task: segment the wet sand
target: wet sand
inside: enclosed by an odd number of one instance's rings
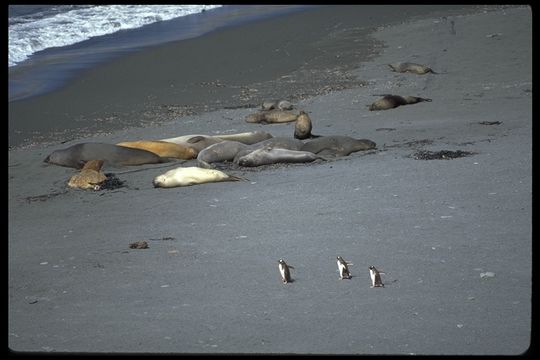
[[[194,162],[111,169],[127,186],[116,191],[69,191],[65,184],[75,170],[41,163],[51,151],[82,141],[37,145],[9,151],[9,299],[8,346],[15,351],[60,352],[87,352],[337,354],[521,354],[530,346],[532,273],[532,20],[530,8],[489,8],[418,17],[400,24],[381,26],[367,38],[374,55],[366,58],[344,45],[331,56],[359,55],[359,68],[343,66],[336,77],[354,80],[336,89],[305,85],[313,94],[305,95],[299,82],[276,81],[282,75],[296,76],[317,66],[276,71],[274,77],[243,83],[245,74],[219,79],[228,90],[233,83],[255,89],[279,82],[299,107],[308,111],[314,124],[313,132],[322,135],[347,135],[375,140],[378,150],[313,164],[273,166],[261,169],[229,168],[230,173],[250,180],[170,189],[153,189],[152,179],[170,168]],[[278,136],[292,136],[294,124],[266,125],[247,124],[244,120],[261,98],[229,94],[226,108],[179,117],[176,121],[114,131],[105,124],[103,133],[89,132],[86,141],[114,142],[144,138],[156,139],[194,133],[212,134],[264,130]],[[326,22],[312,22],[313,28],[327,31],[326,45],[336,38],[363,39],[363,28],[340,20],[339,11]],[[392,110],[369,112],[366,107],[384,93],[430,97],[433,102],[402,106]],[[421,76],[391,72],[385,64],[398,61],[425,63],[440,73]],[[470,151],[473,155],[450,160],[416,160],[413,155],[419,151]],[[276,265],[280,257],[293,266],[293,283],[282,285]],[[371,264],[384,271],[385,288],[370,289],[368,268]],[[339,280],[335,257],[340,255],[351,263],[352,280]],[[98,102],[108,88],[96,81],[81,100]],[[161,86],[148,84],[148,93],[170,102],[161,78]],[[142,250],[129,249],[129,243],[146,239],[150,248]],[[51,104],[71,96],[68,90],[49,97]],[[115,63],[105,75],[121,76]],[[111,104],[123,104],[121,93]],[[126,58],[126,66],[139,55]]]

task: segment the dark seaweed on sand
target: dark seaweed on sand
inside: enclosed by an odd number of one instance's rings
[[[412,157],[417,160],[446,160],[463,157],[472,155],[475,153],[471,152],[458,150],[455,151],[445,150],[435,152],[423,150],[420,150],[414,153],[413,153]]]
[[[108,178],[100,184],[100,190],[114,190],[120,188],[125,187],[125,181],[121,180],[112,173],[107,173],[104,175]]]

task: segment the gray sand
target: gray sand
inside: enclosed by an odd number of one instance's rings
[[[153,189],[152,178],[177,165],[164,164],[111,170],[129,187],[103,192],[67,190],[65,183],[74,170],[40,163],[49,152],[72,143],[9,151],[9,347],[15,351],[229,353],[437,354],[520,354],[529,348],[531,323],[532,216],[532,18],[530,8],[522,7],[427,19],[381,28],[372,36],[386,45],[380,55],[350,73],[367,81],[367,85],[306,99],[297,104],[309,112],[316,135],[344,134],[376,141],[379,151],[355,154],[335,161],[265,168],[261,170],[231,169],[230,173],[250,179],[246,182],[229,182],[171,189]],[[293,135],[294,124],[264,126],[244,123],[243,117],[255,109],[235,109],[184,117],[176,123],[143,129],[131,129],[91,138],[95,141],[115,142],[126,139],[171,137],[191,133],[270,131],[276,136]],[[365,107],[384,93],[430,97],[434,101],[370,113]],[[422,76],[390,72],[385,64],[400,61],[424,63],[442,74]],[[449,160],[415,160],[410,156],[417,150],[458,150],[475,152],[472,156]],[[281,284],[277,265],[279,257],[292,265],[293,284]],[[338,254],[351,263],[352,280],[339,280],[335,258]],[[382,269],[385,288],[370,289],[369,265]],[[130,250],[129,243],[146,239],[150,249]],[[481,125],[481,121],[499,121],[500,125]]]

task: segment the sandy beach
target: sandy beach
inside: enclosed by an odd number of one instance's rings
[[[8,313],[8,347],[13,352],[128,353],[511,355],[522,354],[531,346],[532,268],[532,13],[529,7],[408,7],[398,15],[375,6],[365,9],[381,16],[359,24],[354,9],[337,6],[265,20],[126,56],[91,71],[63,89],[47,95],[10,104],[10,126],[17,117],[31,119],[38,114],[57,119],[58,129],[25,143],[23,136],[13,140],[9,152]],[[249,180],[156,190],[151,179],[176,166],[195,166],[193,161],[111,169],[127,186],[113,191],[86,191],[67,189],[66,182],[76,170],[42,163],[50,152],[84,141],[115,143],[128,140],[158,139],[189,134],[224,134],[259,130],[292,137],[294,124],[259,125],[243,121],[266,98],[285,97],[310,114],[316,135],[349,135],[376,141],[378,150],[310,164],[278,165],[255,169],[229,167],[226,171]],[[368,111],[367,106],[384,94],[423,96],[433,100],[383,111]],[[170,74],[144,70],[159,57],[167,70],[177,61],[200,62],[201,72]],[[402,61],[426,64],[439,74],[392,73],[386,64]],[[418,151],[468,151],[472,155],[449,160],[415,160]],[[335,259],[338,254],[352,263],[350,280],[339,280]],[[291,284],[281,283],[277,263],[281,257],[293,266]],[[382,269],[385,288],[370,288],[369,265]],[[149,249],[129,249],[130,242],[147,240]],[[301,28],[308,29],[295,39],[289,35]],[[70,127],[74,117],[84,124]]]

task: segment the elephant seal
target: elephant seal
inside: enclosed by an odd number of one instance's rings
[[[249,123],[271,124],[278,123],[283,123],[296,121],[299,115],[299,113],[295,111],[282,110],[278,109],[263,111],[259,111],[258,113],[252,114],[246,116],[245,121]]]
[[[273,138],[273,135],[267,132],[261,131],[255,131],[251,132],[248,132],[233,134],[220,135],[216,136],[223,140],[237,141],[249,145],[261,142],[262,141]]]
[[[179,167],[168,171],[154,178],[153,183],[154,187],[170,188],[173,187],[189,186],[193,185],[213,182],[230,181],[241,181],[245,179],[236,176],[230,175],[215,169],[205,169],[197,167]]]
[[[198,145],[202,144],[206,145],[205,147],[209,146],[220,141],[225,140],[237,141],[246,144],[252,144],[274,137],[269,133],[261,131],[254,131],[252,132],[248,132],[232,134],[220,135],[213,136],[196,134],[190,135],[186,135],[172,138],[162,139],[159,141],[164,141],[183,144],[187,143],[191,146],[197,148]],[[201,137],[205,138],[203,143],[196,137]],[[203,149],[201,148],[199,151]]]
[[[238,152],[233,160],[234,164],[238,164],[238,159],[241,157],[246,155],[255,150],[265,147],[269,147],[286,149],[293,150],[300,150],[304,144],[303,142],[297,139],[285,137],[275,137],[270,139],[269,139],[250,145],[244,149]]]
[[[196,158],[198,151],[195,149],[186,145],[178,144],[169,142],[161,141],[150,141],[140,140],[142,141],[122,142],[116,144],[116,145],[125,147],[130,148],[146,150],[156,154],[161,157],[167,157],[187,160]]]
[[[401,63],[397,62],[399,63],[388,64],[388,65],[394,72],[398,72],[402,73],[407,72],[413,73],[421,75],[429,73],[437,74],[439,74],[435,72],[430,68],[424,65],[413,63],[404,62],[406,63]]]
[[[237,163],[238,165],[246,167],[253,167],[278,163],[300,163],[311,162],[320,159],[325,160],[322,157],[307,151],[301,151],[279,148],[275,148],[271,146],[267,146],[253,151],[243,156],[238,158]]]
[[[211,168],[211,163],[229,161],[233,161],[237,153],[247,148],[249,145],[236,141],[223,140],[225,141],[214,144],[204,149],[198,154],[197,159],[199,166],[206,168]]]
[[[346,156],[353,152],[372,149],[376,147],[376,143],[367,139],[357,139],[346,136],[335,135],[333,136],[325,136],[309,141],[302,146],[301,150],[311,152],[315,154],[322,155],[342,156]]]
[[[293,104],[286,100],[267,100],[269,101],[264,101],[261,106],[262,111],[263,110],[271,110],[275,109],[286,110],[292,110],[293,108]]]
[[[44,162],[67,167],[78,168],[82,168],[87,161],[92,160],[103,160],[105,165],[118,166],[129,166],[147,164],[155,164],[170,161],[149,151],[124,147],[105,143],[79,143],[64,149],[54,151],[44,159]]]
[[[91,160],[86,162],[79,174],[73,175],[69,180],[67,184],[69,187],[83,189],[89,189],[100,190],[100,184],[104,182],[108,178],[100,171],[104,161],[102,160]]]
[[[431,102],[432,99],[410,96],[404,96],[404,97],[396,95],[385,95],[383,98],[376,101],[372,104],[368,106],[370,111],[379,110],[385,110],[397,107],[401,105],[414,104],[420,102]]]
[[[300,111],[300,113],[296,121],[295,125],[294,138],[302,140],[312,138],[316,138],[321,136],[318,135],[314,135],[311,133],[312,127],[312,123],[310,117],[304,111]]]

